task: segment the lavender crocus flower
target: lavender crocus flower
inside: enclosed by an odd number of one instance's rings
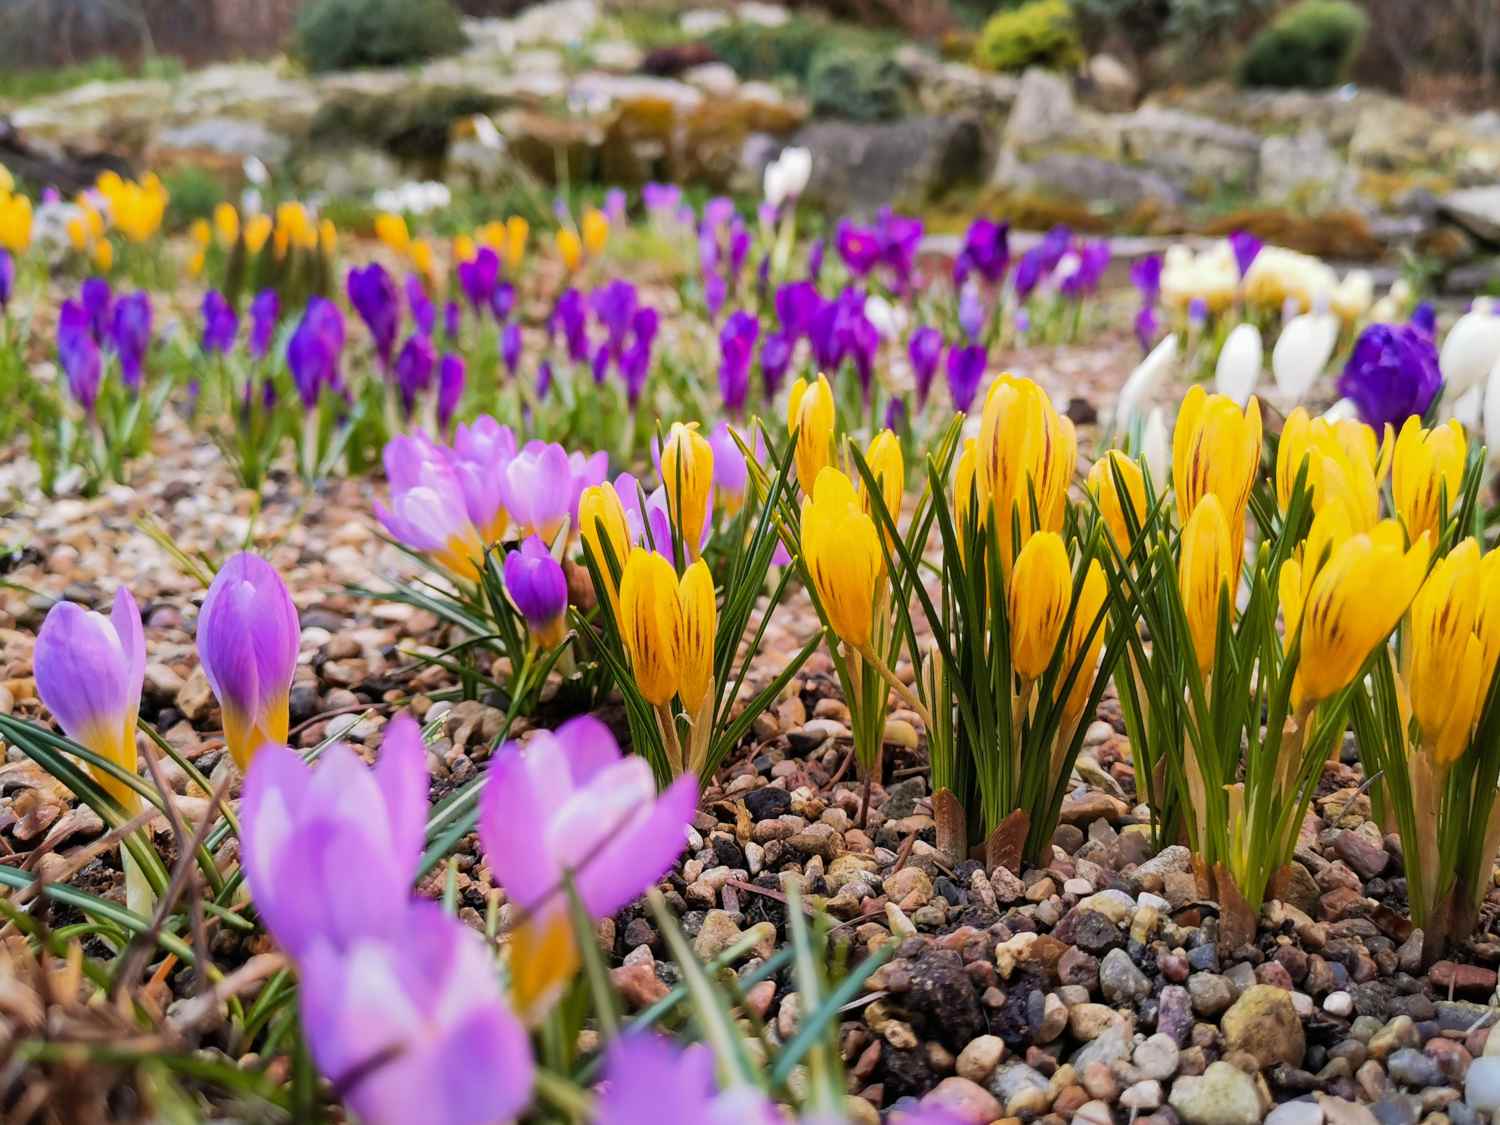
[[[602,210],[612,226],[623,224],[626,218],[627,206],[627,199],[625,191],[618,187],[613,187],[606,192],[603,202]]]
[[[1231,233],[1228,237],[1241,278],[1247,274],[1255,259],[1263,248],[1263,242],[1249,232],[1238,230]]]
[[[391,492],[391,507],[374,503],[376,517],[391,536],[407,546],[426,555],[452,575],[470,581],[477,580],[485,546],[469,516],[468,501],[453,458],[422,436],[398,435],[386,443],[382,458]]]
[[[815,286],[808,280],[784,284],[778,289],[775,298],[775,305],[782,332],[792,342],[809,334],[823,304],[822,298]]]
[[[497,283],[491,293],[489,304],[492,313],[497,321],[503,323],[507,321],[515,307],[516,299],[516,292],[515,287],[510,281],[502,281]]]
[[[836,229],[836,247],[846,266],[853,275],[861,278],[867,275],[880,259],[881,245],[876,233],[870,229],[859,226],[846,219],[840,221]]]
[[[451,464],[460,485],[468,517],[485,544],[498,542],[505,533],[509,520],[503,501],[501,482],[506,467],[517,451],[515,436],[509,427],[500,425],[491,415],[482,415],[471,425],[460,424],[454,437]]]
[[[672,216],[681,205],[682,195],[681,188],[673,183],[647,182],[642,189],[642,201],[645,209],[654,216]]]
[[[59,363],[66,377],[70,393],[87,414],[92,414],[98,397],[102,374],[102,360],[98,346],[88,328],[88,314],[78,302],[69,299],[62,306],[60,312],[57,344]]]
[[[912,367],[919,409],[925,406],[939,363],[944,343],[940,330],[932,326],[921,326],[914,332],[908,343],[908,356]]]
[[[786,1119],[761,1091],[748,1086],[719,1093],[714,1082],[714,1054],[704,1043],[681,1048],[664,1038],[648,1032],[625,1035],[612,1041],[605,1056],[604,1078],[594,1125],[643,1125],[646,1121],[667,1125],[729,1125],[786,1125]]]
[[[501,357],[510,375],[514,377],[518,370],[523,341],[521,326],[514,322],[506,325],[501,334],[500,347]]]
[[[238,330],[238,315],[223,295],[216,290],[210,290],[205,296],[202,303],[202,321],[201,347],[205,353],[225,354],[233,347]]]
[[[69,738],[133,774],[137,764],[136,729],[146,658],[139,607],[126,587],[119,588],[109,617],[64,600],[52,605],[37,635],[33,658],[33,672],[38,695]],[[133,789],[102,770],[90,768],[95,778],[128,813],[140,809],[140,797]]]
[[[1009,263],[1009,223],[997,223],[985,217],[977,217],[969,226],[963,243],[954,263],[953,279],[955,285],[962,285],[974,271],[989,284],[1002,283]]]
[[[716,196],[707,201],[703,207],[702,222],[704,227],[715,231],[727,224],[736,216],[736,209],[732,199],[725,196]]]
[[[736,415],[743,409],[749,390],[749,371],[760,329],[758,319],[749,312],[738,310],[729,317],[720,333],[721,361],[719,371],[719,383],[726,410]]]
[[[608,917],[640,895],[669,869],[685,847],[687,827],[697,806],[698,784],[691,772],[679,778],[658,796],[648,762],[638,755],[622,756],[612,733],[594,717],[586,716],[567,721],[553,733],[539,732],[525,743],[508,742],[495,757],[481,798],[480,833],[489,866],[522,919],[512,932],[512,987],[524,1019],[534,1023],[548,1008],[579,965],[563,889],[565,874],[571,875],[577,895],[590,918]]]
[[[745,457],[734,437],[728,422],[720,421],[710,433],[707,439],[713,454],[713,488],[715,498],[724,509],[731,512],[737,511],[742,505],[748,485],[749,475]],[[758,431],[751,431],[755,434],[752,447],[759,447],[761,439]]]
[[[407,339],[395,361],[394,373],[404,415],[409,419],[414,411],[418,396],[431,388],[437,357],[430,338],[420,333],[415,333]]]
[[[405,282],[407,304],[417,331],[426,336],[431,336],[435,328],[436,316],[435,308],[428,294],[423,280],[418,274],[409,274]]]
[[[505,466],[500,477],[501,502],[524,534],[536,534],[549,543],[553,542],[568,516],[574,498],[572,484],[573,474],[567,452],[559,444],[530,441]]]
[[[948,351],[946,367],[949,390],[954,408],[959,411],[967,412],[971,406],[986,369],[987,356],[986,349],[982,346],[959,347],[955,346]]]
[[[0,249],[0,313],[4,313],[13,296],[14,290],[15,266],[14,259],[8,251]]]
[[[957,314],[958,323],[960,328],[971,343],[978,342],[984,325],[986,311],[982,297],[976,285],[965,285],[960,293]]]
[[[506,592],[525,621],[531,637],[537,646],[543,649],[551,649],[561,643],[566,633],[564,614],[567,606],[568,588],[562,567],[542,540],[533,535],[523,541],[519,549],[508,554],[503,565],[503,574]]]
[[[474,311],[478,312],[488,305],[497,282],[500,268],[499,258],[494,249],[488,246],[481,246],[473,258],[458,264],[456,271],[460,286]]]
[[[456,301],[450,300],[445,303],[443,316],[444,324],[444,334],[449,343],[457,342],[461,328],[461,305]]]
[[[1398,430],[1408,416],[1424,414],[1441,386],[1442,380],[1436,347],[1431,337],[1411,325],[1374,324],[1366,327],[1357,339],[1338,384],[1338,394],[1354,401],[1363,420],[1379,433],[1387,423]]]
[[[245,552],[232,556],[213,579],[197,620],[197,647],[202,669],[221,708],[226,744],[237,765],[243,770],[262,745],[285,743],[288,729],[288,697],[297,657],[300,633],[298,615],[284,582],[273,568],[261,557]]]
[[[112,318],[112,305],[113,297],[111,287],[105,279],[98,277],[91,277],[83,281],[80,292],[82,306],[87,315],[89,330],[95,342],[102,345],[107,339]]]
[[[347,275],[346,288],[349,301],[370,331],[382,367],[389,368],[399,327],[399,303],[395,284],[387,271],[378,263],[372,263],[364,267],[351,269]]]
[[[320,942],[345,951],[363,937],[398,937],[423,850],[428,788],[427,756],[416,721],[402,714],[388,724],[375,768],[367,768],[353,750],[340,743],[327,748],[313,768],[286,746],[272,743],[255,756],[245,778],[241,808],[243,863],[256,909],[279,944],[294,957],[302,957]]]
[[[439,365],[437,407],[437,422],[440,430],[446,431],[449,426],[461,400],[466,379],[466,365],[462,356],[452,353],[445,353],[441,358]]]
[[[119,359],[122,383],[133,392],[139,389],[143,378],[145,359],[150,346],[152,330],[152,305],[148,294],[142,290],[119,298],[114,307],[110,332],[110,339],[115,352]]]
[[[775,396],[783,383],[791,362],[795,345],[795,338],[783,332],[773,332],[766,335],[761,345],[760,358],[762,377],[765,395],[768,400]]]
[[[261,359],[267,354],[276,329],[280,311],[280,298],[274,289],[266,289],[259,293],[252,301],[249,312],[251,323],[249,342],[249,350],[252,358]]]

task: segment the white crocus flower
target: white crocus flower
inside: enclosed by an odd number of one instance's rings
[[[1141,454],[1156,491],[1161,494],[1171,483],[1171,442],[1163,407],[1152,407],[1142,433]]]
[[[1242,408],[1247,404],[1259,380],[1263,357],[1263,346],[1258,328],[1247,322],[1235,327],[1227,338],[1216,363],[1215,388],[1217,392],[1228,397]]]
[[[1439,356],[1439,366],[1444,379],[1445,397],[1456,397],[1484,383],[1500,358],[1500,317],[1480,305],[1459,317],[1445,337]]]
[[[1168,334],[1152,350],[1131,374],[1119,392],[1114,415],[1114,426],[1117,432],[1126,432],[1137,416],[1175,369],[1179,347],[1176,334]]]
[[[1271,364],[1274,379],[1284,404],[1290,406],[1301,402],[1323,371],[1332,355],[1338,337],[1339,323],[1338,318],[1321,309],[1292,318],[1284,327],[1273,348]]]

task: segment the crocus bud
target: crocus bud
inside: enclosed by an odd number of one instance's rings
[[[1075,730],[1093,685],[1106,630],[1102,621],[1107,595],[1107,584],[1099,559],[1092,559],[1074,604],[1073,619],[1066,644],[1062,674],[1065,678],[1073,668],[1077,669],[1073,684],[1064,703],[1062,728],[1066,733]]]
[[[386,531],[405,545],[427,555],[453,575],[471,581],[477,580],[484,555],[484,544],[469,515],[469,504],[457,471],[448,458],[421,438],[399,435],[388,442],[382,456],[391,490],[391,508],[375,502],[375,514]]]
[[[53,605],[37,635],[32,665],[38,694],[69,738],[134,774],[137,764],[136,725],[145,667],[145,645],[138,606],[129,591],[122,587],[117,593],[109,618],[66,601]],[[126,784],[100,771],[93,771],[96,780],[131,815],[140,808],[140,796]]]
[[[243,552],[232,557],[215,576],[198,617],[197,646],[203,670],[220,705],[227,747],[236,763],[243,771],[262,744],[285,744],[289,728],[288,697],[297,658],[300,631],[297,611],[282,579],[263,558]]]
[[[1410,666],[1408,681],[1413,714],[1422,733],[1422,742],[1440,766],[1451,765],[1466,748],[1488,682],[1480,683],[1484,667],[1484,645],[1474,631],[1480,590],[1480,554],[1476,540],[1468,537],[1435,565],[1411,603]]]
[[[561,566],[543,542],[535,536],[530,536],[521,545],[520,549],[507,554],[503,568],[506,591],[526,622],[530,634],[539,647],[549,650],[562,642],[566,630],[564,615],[567,604],[567,581]]]
[[[805,494],[809,495],[822,469],[830,464],[835,420],[835,406],[831,389],[826,376],[820,374],[814,383],[800,379],[792,386],[788,403],[788,430],[796,435],[796,467],[799,482]]]
[[[1087,486],[1099,507],[1102,518],[1118,552],[1123,556],[1128,556],[1132,546],[1131,521],[1138,532],[1148,515],[1144,473],[1139,463],[1119,450],[1110,450],[1094,464],[1087,477]],[[1123,497],[1117,484],[1117,480],[1125,485]],[[1125,509],[1128,502],[1131,516],[1128,521]]]
[[[617,587],[610,570],[610,563],[601,544],[607,541],[616,566],[623,570],[628,556],[631,540],[624,507],[614,485],[608,481],[600,484],[587,487],[581,492],[579,504],[579,532],[586,551],[593,557],[603,579],[612,607],[617,603]]]
[[[679,673],[679,652],[683,623],[676,576],[672,566],[662,555],[635,547],[625,564],[620,587],[620,630],[637,685],[643,697],[654,706],[665,706],[677,692]]]
[[[1425,531],[1437,539],[1443,523],[1456,507],[1467,458],[1467,440],[1462,426],[1455,419],[1429,430],[1423,428],[1417,416],[1406,418],[1396,439],[1392,467],[1392,494],[1396,513],[1402,520],[1412,542]]]
[[[699,555],[707,526],[711,507],[714,458],[712,448],[694,424],[673,423],[660,458],[662,483],[666,491],[669,513],[678,529],[689,559],[696,559]]]
[[[1258,401],[1252,396],[1244,409],[1222,394],[1209,395],[1196,383],[1184,397],[1173,434],[1172,475],[1180,519],[1187,520],[1205,496],[1215,494],[1222,506],[1236,549],[1243,543],[1245,514],[1251,492],[1259,474],[1262,445],[1262,427]]]
[[[1222,504],[1216,494],[1208,492],[1193,511],[1182,531],[1179,570],[1180,591],[1200,672],[1205,673],[1214,665],[1221,599],[1228,596],[1232,608],[1239,561]]]
[[[1072,576],[1066,547],[1058,533],[1044,531],[1032,536],[1015,559],[1008,590],[1008,608],[1012,661],[1015,672],[1025,681],[1037,680],[1044,673],[1057,647],[1067,615],[1072,584]]]
[[[466,374],[466,366],[462,357],[452,353],[445,353],[442,357],[439,366],[437,417],[438,425],[441,430],[446,431],[456,411],[463,394]]]
[[[872,440],[866,452],[866,461],[877,482],[883,503],[892,521],[899,521],[905,480],[904,461],[900,443],[892,429],[884,429]],[[873,504],[867,496],[864,509],[873,515]]]
[[[584,249],[591,258],[599,256],[604,250],[609,234],[610,222],[604,213],[593,207],[584,212],[579,226]]]
[[[682,627],[678,652],[678,694],[688,715],[696,715],[708,697],[713,685],[713,664],[717,622],[717,610],[712,576],[705,562],[700,558],[687,568],[678,586],[678,594],[682,617]]]
[[[555,539],[569,515],[575,494],[572,488],[572,471],[567,453],[559,444],[530,441],[504,466],[501,475],[501,499],[507,511],[524,534],[536,534],[549,543]]]
[[[831,628],[845,643],[858,648],[869,642],[873,626],[875,593],[884,569],[884,557],[874,522],[864,511],[848,477],[834,467],[825,467],[817,476],[811,496],[804,501],[801,526],[801,550]]]

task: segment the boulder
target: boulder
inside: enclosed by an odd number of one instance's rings
[[[1356,187],[1354,173],[1328,142],[1326,137],[1316,129],[1306,128],[1294,135],[1274,135],[1263,139],[1259,149],[1259,196],[1264,203],[1275,206],[1289,206],[1313,213],[1353,205]]]
[[[1015,101],[1022,81],[1014,76],[986,72],[965,64],[942,59],[923,49],[908,45],[897,50],[895,58],[913,88],[914,98],[922,113],[935,117],[961,115],[975,118],[987,132],[998,136]]]
[[[1082,153],[1105,159],[1117,159],[1123,152],[1119,123],[1126,119],[1118,115],[1107,115],[1080,108],[1075,99],[1071,82],[1065,75],[1033,67],[1022,76],[1002,138],[1002,162],[1010,154],[1029,160],[1041,155],[1056,152]]]
[[[862,123],[829,120],[811,122],[797,132],[790,143],[810,150],[813,156],[812,176],[805,197],[837,212],[872,212],[884,204],[921,204],[952,185],[981,178],[979,130],[972,121],[932,118],[916,118],[888,123]],[[760,169],[754,169],[755,181],[759,182]]]
[[[1002,154],[991,178],[991,185],[1019,193],[1087,202],[1107,201],[1126,212],[1148,201],[1173,206],[1181,204],[1186,196],[1172,182],[1154,172],[1082,154],[1053,153],[1022,161],[1009,154]]]
[[[1500,244],[1500,184],[1463,189],[1443,196],[1439,201],[1440,210],[1454,222],[1483,242]]]
[[[1436,145],[1441,123],[1435,115],[1415,104],[1395,99],[1383,99],[1379,103],[1366,106],[1360,111],[1348,148],[1349,159],[1356,167],[1373,171],[1394,172],[1425,170],[1440,162],[1446,154]]]
[[[1259,160],[1260,137],[1252,131],[1179,110],[1148,106],[1119,119],[1126,157],[1192,193],[1207,196],[1228,186],[1254,190]]]
[[[338,197],[356,197],[394,186],[402,181],[403,175],[399,162],[383,150],[372,146],[352,144],[324,149],[306,154],[296,165],[296,180],[304,189]]]
[[[242,117],[201,117],[186,123],[164,129],[155,140],[151,157],[152,164],[171,163],[206,155],[232,158],[238,162],[253,156],[269,165],[276,165],[285,160],[292,150],[293,142],[291,138],[274,130],[262,122]]]

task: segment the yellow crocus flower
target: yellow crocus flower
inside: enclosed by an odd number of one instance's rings
[[[1067,491],[1076,462],[1076,435],[1071,421],[1059,415],[1037,383],[1005,373],[998,377],[987,392],[977,449],[977,479],[982,505],[994,512],[1003,566],[1008,570],[1015,548],[1014,527],[1019,526],[1021,547],[1036,530],[1061,530]],[[1034,526],[1031,513],[1033,497],[1038,518]]]
[[[1475,630],[1483,643],[1484,653],[1484,664],[1482,678],[1486,688],[1494,676],[1497,665],[1500,661],[1500,550],[1493,550],[1483,556],[1480,566],[1478,602],[1476,613]]]
[[[679,652],[684,625],[676,575],[671,564],[661,555],[637,547],[631,551],[622,575],[620,590],[620,629],[633,674],[643,697],[654,706],[665,706],[677,692],[679,675]]]
[[[1239,560],[1223,505],[1217,494],[1210,492],[1204,495],[1189,517],[1182,532],[1179,565],[1179,586],[1199,671],[1206,674],[1214,663],[1218,634],[1221,598],[1228,595],[1232,612]]]
[[[609,233],[609,221],[602,211],[595,208],[589,208],[583,214],[580,225],[581,236],[584,249],[591,258],[598,257],[603,251],[607,242]]]
[[[700,559],[688,567],[678,585],[678,594],[682,624],[678,657],[679,682],[678,693],[684,708],[689,715],[696,715],[706,700],[713,685],[713,668],[717,621],[717,610],[712,576],[705,561]]]
[[[1236,552],[1243,549],[1245,515],[1251,491],[1259,475],[1262,429],[1258,400],[1252,397],[1243,411],[1228,396],[1207,394],[1201,385],[1194,385],[1184,398],[1173,433],[1173,482],[1180,520],[1187,521],[1206,495],[1216,495],[1222,506]]]
[[[1288,645],[1300,636],[1301,653],[1292,692],[1293,706],[1313,705],[1338,693],[1353,680],[1377,645],[1383,642],[1406,611],[1421,584],[1431,551],[1426,533],[1408,550],[1400,524],[1386,519],[1368,531],[1357,532],[1337,543],[1332,535],[1321,537],[1332,549],[1312,550],[1312,536],[1302,559],[1285,562],[1278,582]],[[1326,553],[1326,561],[1319,567],[1317,559]]]
[[[0,193],[0,247],[16,255],[23,254],[30,245],[33,215],[31,200],[26,195],[19,193],[12,194]]]
[[[1107,596],[1107,585],[1102,566],[1097,559],[1092,559],[1074,605],[1074,615],[1068,638],[1063,667],[1063,675],[1076,666],[1078,671],[1063,708],[1061,729],[1065,733],[1075,729],[1092,688],[1106,631],[1100,619],[1103,615]]]
[[[226,249],[233,246],[240,236],[240,221],[238,212],[232,203],[222,201],[216,205],[213,214],[213,223],[220,245]]]
[[[70,245],[75,252],[83,253],[87,250],[89,241],[89,233],[85,222],[81,215],[69,219],[65,225],[65,229]]]
[[[15,184],[13,176],[5,165],[0,164],[0,193],[7,193],[14,190]]]
[[[1411,697],[1412,711],[1422,732],[1422,741],[1440,766],[1453,763],[1467,746],[1479,704],[1480,680],[1484,664],[1484,645],[1474,631],[1480,587],[1480,555],[1477,542],[1470,537],[1461,543],[1435,565],[1411,603],[1409,640],[1405,681]]]
[[[965,550],[969,508],[975,492],[977,473],[977,441],[973,437],[965,440],[955,473],[954,492],[954,515],[955,529],[961,548]],[[977,511],[978,527],[984,528],[987,518],[987,509],[981,505]]]
[[[187,270],[189,278],[198,278],[202,273],[206,264],[206,252],[200,248],[194,251],[187,264]]]
[[[1439,535],[1442,522],[1457,504],[1468,453],[1467,441],[1462,424],[1455,418],[1430,430],[1423,429],[1419,418],[1413,415],[1405,421],[1396,439],[1392,469],[1392,491],[1395,509],[1413,542],[1424,532],[1430,533],[1435,541]]]
[[[335,253],[337,243],[337,230],[333,221],[328,218],[324,218],[319,221],[317,229],[319,247],[324,255],[331,256]]]
[[[596,561],[612,608],[618,613],[617,588],[609,569],[609,562],[601,545],[604,540],[608,542],[616,564],[623,569],[630,549],[630,535],[623,505],[613,484],[607,481],[584,489],[580,496],[579,507],[579,533],[583,543]]]
[[[516,215],[508,218],[505,225],[505,237],[504,256],[506,265],[512,272],[518,268],[524,259],[530,231],[530,224],[524,217]]]
[[[1332,423],[1322,418],[1310,418],[1305,408],[1299,406],[1287,417],[1279,441],[1276,466],[1277,501],[1283,512],[1289,507],[1298,474],[1307,466],[1306,482],[1315,512],[1332,503],[1344,505],[1355,527],[1364,531],[1379,520],[1379,489],[1389,468],[1393,441],[1391,428],[1387,425],[1384,440],[1378,444],[1374,430],[1353,418]]]
[[[114,263],[114,252],[113,245],[108,239],[102,239],[95,243],[92,254],[92,259],[97,270],[101,273],[109,273]]]
[[[405,254],[411,240],[405,219],[399,214],[386,212],[377,215],[374,221],[374,227],[377,238],[390,250],[398,254]]]
[[[556,241],[560,256],[566,269],[570,272],[576,272],[581,266],[583,259],[583,248],[582,243],[577,233],[570,229],[561,229],[557,232]]]
[[[669,513],[683,540],[684,547],[690,560],[698,558],[710,515],[714,459],[712,447],[699,431],[696,424],[673,423],[660,456],[660,467]]]
[[[891,430],[887,429],[877,435],[871,442],[866,452],[866,462],[879,487],[880,493],[886,509],[893,521],[899,521],[905,480],[904,471],[904,460],[899,440]],[[864,509],[873,516],[873,504],[867,495]]]
[[[795,455],[797,476],[804,493],[810,496],[814,485],[823,468],[830,464],[836,415],[833,395],[826,376],[820,374],[812,384],[799,378],[790,389],[787,420],[789,434],[795,433],[797,445]]]
[[[434,252],[430,243],[422,239],[411,239],[408,245],[408,257],[414,269],[424,277],[432,288],[436,288],[436,268]]]
[[[206,249],[211,244],[213,237],[213,231],[208,219],[200,217],[196,219],[190,224],[188,232],[190,240],[200,249]]]
[[[272,231],[273,223],[269,215],[262,213],[256,215],[243,225],[243,229],[245,245],[249,253],[254,254],[259,253],[266,243]]]
[[[1133,546],[1125,506],[1117,486],[1117,479],[1123,483],[1135,527],[1139,530],[1147,517],[1148,509],[1144,473],[1138,462],[1118,450],[1110,450],[1091,467],[1086,479],[1087,487],[1097,503],[1107,531],[1121,556],[1128,556]]]
[[[803,556],[831,628],[845,643],[857,649],[868,645],[872,632],[876,588],[883,574],[883,555],[874,522],[863,510],[850,479],[837,469],[828,465],[818,473],[811,495],[804,499],[801,526],[801,545]]]
[[[1067,550],[1060,535],[1050,531],[1041,531],[1030,537],[1016,558],[1010,578],[1007,599],[1012,667],[1024,681],[1036,680],[1044,673],[1057,647],[1067,615],[1071,595],[1072,575]]]
[[[475,238],[467,234],[459,234],[452,240],[452,260],[455,264],[472,260],[477,252],[477,246]]]

